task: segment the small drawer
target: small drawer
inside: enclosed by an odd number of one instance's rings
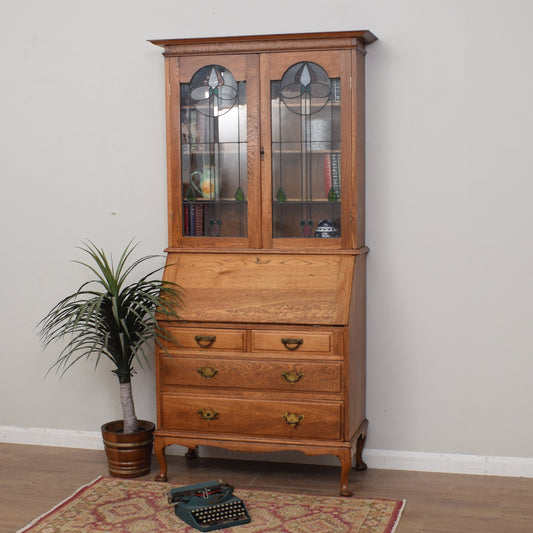
[[[341,387],[341,365],[337,363],[290,362],[216,358],[166,356],[161,358],[160,383],[165,390],[174,387],[200,387],[211,388],[216,387],[255,390],[268,390],[291,391],[325,393],[340,393]]]
[[[245,334],[244,330],[223,329],[209,328],[169,328],[170,333],[174,336],[178,343],[177,345],[173,343],[168,347],[170,351],[186,349],[190,351],[190,349],[220,351],[244,351],[245,347]]]
[[[207,433],[230,434],[291,438],[309,438],[329,440],[340,439],[342,402],[313,402],[251,399],[210,396],[179,396],[163,395],[161,405],[162,429]]]
[[[281,352],[285,353],[298,352],[327,354],[334,353],[335,345],[334,332],[330,331],[324,331],[316,332],[300,330],[298,331],[290,330],[286,331],[280,330],[254,330],[252,333],[252,343],[251,350],[255,352]]]

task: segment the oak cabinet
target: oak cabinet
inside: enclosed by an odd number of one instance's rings
[[[334,454],[341,460],[341,494],[349,496],[348,478],[355,453],[357,469],[365,469],[362,454],[367,425],[365,414],[365,261],[367,250],[364,243],[364,71],[365,47],[377,38],[368,31],[151,41],[164,48],[166,82],[169,249],[164,277],[181,285],[186,290],[181,321],[167,325],[178,342],[157,350],[158,425],[154,446],[161,469],[158,480],[167,479],[165,447],[174,443],[188,447],[190,457],[199,444],[246,451],[300,450],[309,455]]]

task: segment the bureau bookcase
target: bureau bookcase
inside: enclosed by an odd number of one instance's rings
[[[351,496],[348,481],[353,459],[357,469],[366,469],[362,456],[367,429],[365,414],[365,290],[364,175],[364,71],[365,47],[377,38],[367,30],[341,32],[159,40],[151,42],[164,48],[167,131],[168,208],[169,243],[164,279],[178,283],[185,291],[180,321],[162,323],[177,341],[156,350],[157,422],[154,447],[160,468],[157,481],[167,480],[166,446],[177,444],[188,448],[187,457],[194,457],[198,446],[206,445],[244,452],[297,450],[309,455],[332,454],[341,462],[340,494]]]

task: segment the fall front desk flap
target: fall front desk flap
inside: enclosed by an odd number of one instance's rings
[[[193,321],[276,323],[296,324],[347,325],[355,265],[356,261],[363,261],[357,255],[343,254],[229,253],[174,252],[169,251],[164,279],[176,282],[184,289],[184,305],[180,313],[183,320]]]

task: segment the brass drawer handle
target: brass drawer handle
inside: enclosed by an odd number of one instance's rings
[[[281,341],[284,346],[289,350],[295,350],[299,348],[303,343],[303,339],[287,338],[282,338]]]
[[[198,373],[203,377],[207,379],[210,379],[214,377],[218,373],[218,369],[210,367],[201,367],[197,369]]]
[[[204,420],[209,421],[216,420],[218,417],[219,412],[214,409],[200,409],[198,411],[198,415]]]
[[[286,412],[282,415],[282,419],[289,425],[294,428],[304,419],[304,415],[293,413]]]
[[[301,380],[304,376],[305,375],[297,371],[285,371],[281,373],[281,375],[288,383],[293,384],[294,384]]]
[[[211,346],[216,340],[216,336],[209,336],[195,335],[195,340],[198,345],[203,348],[207,348]]]

